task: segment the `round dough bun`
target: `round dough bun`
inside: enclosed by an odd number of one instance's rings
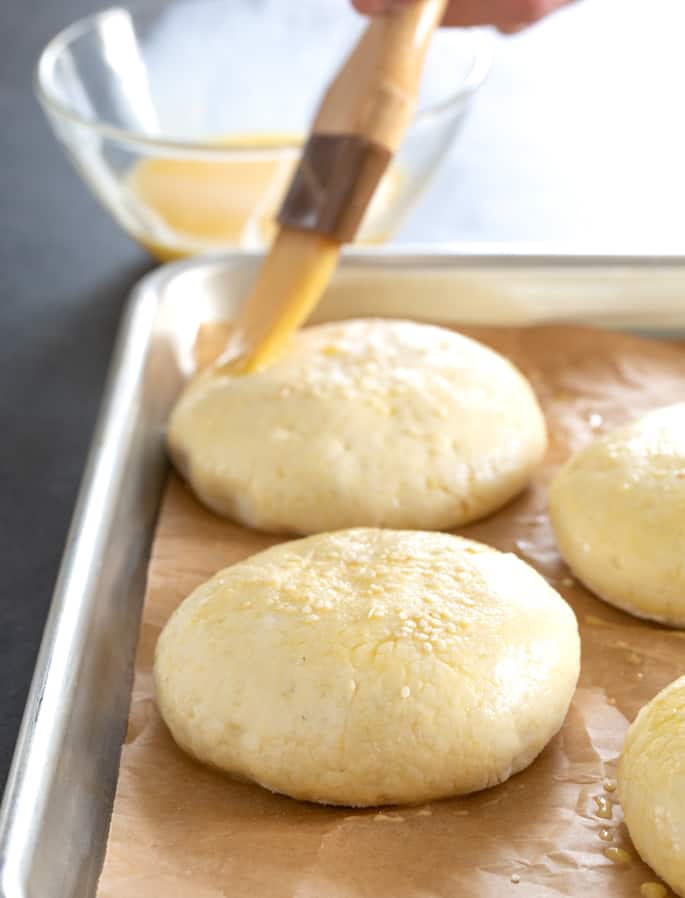
[[[551,485],[549,501],[551,518],[562,555],[577,577],[602,599],[634,615],[678,627],[685,627],[685,404],[677,404],[651,413],[628,426],[606,435],[579,452],[562,468]]]
[[[619,765],[618,776],[619,795],[629,833],[640,856],[671,888],[677,895],[685,896],[685,677],[681,677],[667,687],[642,709],[628,731]]]
[[[199,498],[209,507],[252,528],[273,532],[306,534],[355,526],[382,526],[412,529],[451,529],[495,511],[525,487],[546,449],[545,422],[531,387],[510,362],[479,343],[442,328],[409,322],[377,319],[328,324],[297,332],[281,360],[266,370],[238,377],[211,371],[189,385],[171,416],[168,439],[171,455]]]
[[[357,529],[310,537],[271,548],[222,571],[188,597],[167,623],[156,648],[155,681],[159,709],[177,743],[198,759],[279,793],[315,802],[361,806],[414,802],[467,793],[495,785],[529,765],[563,724],[579,673],[579,639],[574,612],[540,575],[516,557],[449,534]]]

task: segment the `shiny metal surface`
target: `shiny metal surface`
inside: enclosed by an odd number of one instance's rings
[[[256,271],[259,256],[234,255],[180,263],[162,268],[144,279],[133,294],[120,331],[101,412],[65,550],[0,817],[0,895],[10,898],[76,898],[94,895],[104,850],[127,714],[134,653],[145,582],[145,569],[165,473],[162,433],[167,414],[192,365],[192,349],[199,325],[234,314]],[[461,247],[454,254],[351,252],[316,315],[319,320],[362,314],[401,315],[452,322],[512,323],[578,319],[673,336],[685,333],[685,258],[650,258],[479,252],[478,248]]]

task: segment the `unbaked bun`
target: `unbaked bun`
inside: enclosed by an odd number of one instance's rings
[[[496,785],[531,763],[563,723],[579,673],[579,639],[574,612],[540,575],[515,556],[447,534],[359,529],[319,535],[273,547],[218,573],[183,602],[165,626],[157,645],[154,671],[157,701],[163,717],[177,743],[200,760],[279,793],[316,802],[360,806],[421,801],[466,793]]]
[[[524,488],[547,448],[544,419],[529,383],[508,361],[479,343],[442,328],[409,322],[377,319],[328,324],[297,332],[281,360],[264,371],[236,377],[211,369],[188,386],[172,414],[167,438],[171,456],[199,498],[209,507],[252,528],[284,533],[311,533],[353,526],[382,526],[414,529],[449,529],[480,518],[500,507]]]
[[[618,778],[619,795],[629,833],[638,853],[672,889],[678,896],[685,896],[685,676],[668,686],[643,708],[628,731],[619,765]]]
[[[601,438],[576,454],[559,472],[550,489],[550,513],[561,553],[577,577],[601,598],[635,615],[679,627],[685,627],[685,403],[661,409]]]

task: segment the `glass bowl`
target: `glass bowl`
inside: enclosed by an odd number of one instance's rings
[[[322,92],[366,23],[344,0],[155,0],[136,6],[115,7],[79,20],[56,36],[39,57],[35,81],[37,95],[56,134],[88,185],[121,226],[159,258],[166,259],[225,248],[260,248],[270,241],[275,215]],[[429,52],[417,114],[362,224],[361,242],[382,242],[393,234],[447,153],[471,100],[488,73],[492,56],[492,38],[488,31],[444,29],[437,33]]]

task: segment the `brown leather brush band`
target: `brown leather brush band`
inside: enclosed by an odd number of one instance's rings
[[[278,216],[281,226],[316,232],[342,243],[353,240],[375,190],[392,157],[389,150],[358,135],[313,133],[304,148],[302,157]]]

